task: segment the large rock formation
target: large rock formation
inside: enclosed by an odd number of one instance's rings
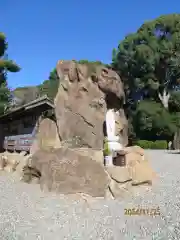
[[[119,183],[124,183],[128,181],[132,181],[132,185],[137,185],[147,183],[151,185],[153,180],[153,179],[157,178],[155,173],[150,165],[146,155],[143,149],[138,146],[132,146],[134,147],[130,147],[124,148],[120,153],[119,151],[118,155],[115,160],[115,165],[112,167],[107,168],[108,171],[112,179],[113,179]],[[123,162],[125,164],[120,164]]]
[[[59,61],[57,65],[57,71],[60,81],[58,92],[55,99],[55,111],[60,139],[64,142],[70,143],[75,147],[88,147],[96,149],[102,149],[103,145],[103,125],[107,108],[111,107],[119,110],[120,115],[119,120],[123,126],[121,133],[124,145],[128,144],[127,129],[127,120],[125,116],[123,108],[124,98],[124,94],[123,85],[119,76],[113,71],[101,65],[93,65],[79,64],[73,61],[65,61],[63,62]]]
[[[102,66],[78,64],[72,61],[67,61],[62,63],[58,61],[57,70],[60,80],[59,88],[55,101],[55,108],[56,122],[52,119],[46,118],[42,120],[41,116],[37,123],[35,140],[31,148],[31,154],[27,156],[15,153],[11,154],[7,152],[0,156],[0,170],[11,171],[16,173],[19,178],[26,182],[35,182],[39,183],[42,190],[54,191],[65,194],[75,194],[80,193],[87,194],[93,197],[108,197],[121,198],[128,195],[132,195],[133,191],[138,185],[145,184],[151,185],[155,175],[151,168],[146,158],[144,150],[138,146],[126,147],[118,153],[114,161],[114,166],[110,167],[104,167],[103,162],[103,153],[104,125],[105,115],[108,108],[114,108],[120,110],[116,119],[117,133],[123,141],[124,145],[128,144],[127,131],[127,121],[123,110],[124,94],[122,82],[117,74],[113,71]]]
[[[43,119],[40,117],[37,122],[36,126],[37,130],[36,131],[35,138],[32,145],[30,149],[30,153],[33,154],[40,149],[57,148],[61,146],[61,144],[58,133],[57,128],[56,122],[53,120],[49,118],[45,118]]]
[[[29,161],[30,155],[26,155],[26,151],[25,153],[24,151],[19,154],[20,153],[12,152],[12,153],[7,151],[0,154],[0,168],[1,172],[3,170],[6,172],[15,172],[16,170],[16,176],[18,176],[20,180],[23,174],[23,168],[29,164]]]
[[[67,194],[80,193],[84,193],[94,197],[104,197],[107,188],[109,183],[109,178],[102,165],[96,161],[93,161],[90,156],[84,156],[71,148],[62,148],[50,151],[41,150],[35,153],[32,157],[31,164],[31,168],[38,170],[41,174],[40,181],[40,185],[42,190],[55,191],[61,193]]]
[[[137,146],[132,146],[134,147],[128,147],[124,149],[121,153],[123,155],[118,155],[116,161],[116,166],[108,167],[107,170],[111,179],[109,186],[111,192],[114,198],[121,198],[127,196],[131,196],[135,194],[139,191],[141,186],[144,185],[151,186],[153,181],[157,178],[156,174],[152,169],[147,159],[147,157],[143,149]],[[123,165],[120,163],[124,163]]]
[[[102,163],[102,151],[96,152],[98,151],[92,149],[88,151],[87,149],[75,149],[64,147],[58,148],[60,149],[38,150],[31,158],[31,164],[24,170],[23,180],[31,182],[31,178],[39,178],[41,190],[55,191],[64,194],[74,194],[81,193],[89,195],[93,197],[107,197],[112,196],[115,198],[123,198],[132,195],[137,188],[138,185],[151,185],[156,176],[148,162],[146,156],[142,155],[143,150],[137,147],[131,148],[124,151],[125,157],[125,166],[120,166],[104,167]],[[121,158],[121,154],[117,157]]]
[[[116,160],[116,165],[109,167],[103,167],[103,158],[102,151],[98,151],[93,149],[75,148],[62,147],[57,149],[53,148],[41,148],[32,155],[25,155],[27,152],[15,153],[4,152],[0,156],[0,170],[4,170],[7,172],[13,172],[15,177],[28,183],[39,183],[42,190],[54,191],[63,194],[75,194],[80,193],[94,197],[122,198],[134,195],[138,191],[142,188],[137,185],[151,185],[156,176],[148,162],[144,150],[137,146],[125,148],[118,154]]]

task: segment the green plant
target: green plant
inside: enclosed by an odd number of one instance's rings
[[[157,140],[153,142],[153,141],[144,140],[140,140],[136,142],[137,145],[145,149],[167,149],[167,141],[165,140]]]
[[[137,145],[145,149],[150,149],[153,142],[151,141],[144,140],[140,140],[136,142]]]
[[[151,21],[146,22],[134,33],[127,35],[120,43],[116,49],[113,49],[112,63],[112,67],[120,74],[127,92],[127,98],[136,101],[135,96],[139,95],[142,98],[151,98],[160,101],[164,107],[168,109],[169,98],[173,89],[179,85],[180,67],[180,50],[179,46],[180,26],[180,14],[170,14],[166,15],[163,15]]]
[[[107,156],[111,154],[111,152],[109,148],[109,145],[106,137],[104,140],[104,147],[103,152],[104,156]]]
[[[57,93],[60,79],[59,78],[55,67],[50,73],[49,78],[49,79],[44,81],[38,88],[39,88],[39,92],[40,96],[47,95],[51,100],[55,100],[54,99]]]
[[[157,140],[154,142],[153,143],[151,147],[151,149],[167,149],[168,143],[167,145],[167,141],[163,140]]]
[[[13,61],[8,59],[7,50],[8,44],[6,40],[6,38],[4,34],[0,32],[0,114],[3,114],[7,108],[9,103],[10,103],[11,98],[10,93],[10,89],[8,88],[7,75],[8,72],[16,72],[20,71],[20,67]]]

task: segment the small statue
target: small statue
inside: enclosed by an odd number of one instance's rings
[[[113,158],[115,157],[117,152],[123,149],[123,145],[120,142],[120,137],[118,136],[116,136],[116,120],[118,113],[113,109],[109,109],[106,114],[106,120],[105,118],[106,126],[106,131],[107,137],[105,137],[104,145],[105,165],[108,166],[112,166],[113,164]]]
[[[169,141],[168,146],[168,150],[172,150],[172,141]]]

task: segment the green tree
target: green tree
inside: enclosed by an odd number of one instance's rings
[[[86,64],[92,66],[101,66],[101,65],[108,68],[111,68],[111,65],[110,64],[106,64],[100,61],[96,61],[82,60],[78,60],[80,61],[73,60],[76,62],[80,64]]]
[[[136,110],[133,116],[133,124],[135,132],[136,132],[137,138],[141,139],[152,140],[157,140],[157,139],[161,140],[165,139],[167,140],[172,138],[177,129],[180,125],[180,113],[171,113],[170,115],[169,111],[164,108],[161,104],[154,101],[146,100],[142,100],[138,105]]]
[[[59,78],[57,74],[56,68],[54,69],[50,72],[49,79],[44,81],[39,87],[39,90],[40,96],[47,95],[51,100],[55,100],[54,99],[57,93],[59,85]]]
[[[162,16],[152,21],[146,22],[138,29],[136,33],[130,34],[119,44],[118,48],[113,50],[113,55],[112,66],[122,77],[125,87],[127,97],[129,101],[134,100],[137,96],[142,99],[151,98],[156,100],[158,98],[167,110],[171,91],[179,84],[178,80],[180,77],[180,14],[171,14]]]
[[[82,64],[90,64],[101,65],[105,65],[100,61],[93,61],[85,60],[81,59],[83,60],[76,61],[77,63]]]
[[[5,109],[7,107],[10,100],[10,91],[8,87],[7,80],[7,75],[8,71],[11,72],[17,72],[21,69],[20,68],[16,63],[11,60],[9,60],[7,55],[6,53],[8,46],[5,35],[2,33],[0,33],[0,114],[4,113]]]
[[[180,91],[174,91],[174,93],[173,91],[169,100],[169,111],[172,112],[180,112]]]

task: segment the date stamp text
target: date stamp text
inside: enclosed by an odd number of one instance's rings
[[[131,216],[141,216],[145,215],[150,216],[159,216],[161,215],[160,210],[160,208],[158,207],[156,208],[125,208],[124,211],[124,215]]]

